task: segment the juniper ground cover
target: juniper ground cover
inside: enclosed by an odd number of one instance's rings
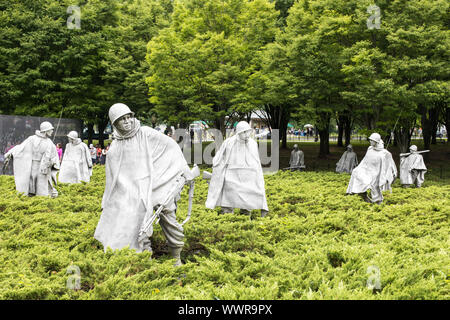
[[[157,225],[153,239],[153,257],[148,253],[137,254],[129,249],[103,252],[103,247],[93,236],[101,211],[101,200],[104,188],[104,168],[96,165],[91,183],[76,185],[61,184],[58,188],[60,195],[57,199],[23,197],[15,193],[13,177],[0,176],[0,299],[450,299],[449,243],[450,184],[436,176],[430,175],[422,188],[403,189],[396,180],[391,194],[387,191],[383,205],[373,205],[363,202],[358,196],[344,196],[350,176],[327,171],[313,172],[281,172],[265,176],[267,196],[270,212],[267,217],[261,219],[255,210],[250,217],[236,214],[218,215],[218,211],[204,208],[208,185],[202,179],[197,179],[192,218],[185,226],[185,247],[182,254],[183,266],[174,268],[161,229]],[[179,221],[185,218],[188,198],[185,190],[179,203]],[[75,290],[67,284],[74,283],[74,268],[80,268],[80,288]]]

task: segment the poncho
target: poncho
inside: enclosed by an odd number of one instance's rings
[[[19,145],[9,150],[7,154],[12,154],[13,158],[14,178],[17,191],[26,195],[33,194],[41,196],[47,196],[57,193],[53,188],[53,181],[56,181],[56,174],[59,167],[59,159],[55,145],[47,136],[39,131],[34,135],[29,137]]]
[[[73,143],[67,143],[58,178],[59,182],[64,183],[81,183],[82,181],[89,182],[92,174],[92,160],[89,148],[85,143],[81,142],[80,137]]]
[[[374,147],[370,146],[365,156],[361,162],[352,172],[347,191],[348,194],[363,193],[369,189],[380,188],[380,191],[391,190],[391,185],[397,175],[397,171],[395,163],[393,160],[391,153],[382,147]]]
[[[213,169],[206,202],[206,207],[212,209],[218,206],[244,209],[249,210],[259,209],[268,210],[268,208],[265,194],[264,179],[258,151],[257,143],[251,138],[246,142],[239,140],[239,136],[236,135],[225,140],[219,149],[213,160]]]
[[[416,153],[412,153],[412,154],[406,157],[401,157],[400,164],[400,183],[406,185],[413,184],[415,179],[416,179],[416,175],[413,175],[413,171],[416,171],[417,175],[417,179],[418,179],[420,184],[424,182],[424,176],[427,171],[422,155]]]
[[[305,168],[304,161],[304,155],[303,151],[299,150],[293,150],[291,153],[290,161],[289,162],[290,168]]]
[[[355,152],[353,151],[345,151],[336,165],[336,172],[339,173],[349,173],[351,174],[353,170],[358,164],[357,156]]]
[[[189,168],[180,148],[173,139],[147,126],[140,127],[139,121],[135,119],[135,129],[125,135],[114,132],[114,139],[109,148],[105,166],[106,179],[104,195],[102,201],[102,214],[93,237],[103,243],[105,252],[108,246],[113,250],[128,247],[139,252],[148,249],[138,243],[138,234],[147,211],[151,213],[155,206],[162,203],[172,188],[177,176],[182,172],[189,172]],[[175,201],[169,210],[176,210]]]

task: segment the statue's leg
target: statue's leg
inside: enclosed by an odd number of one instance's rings
[[[366,202],[370,203],[372,202],[369,197],[368,198],[367,192],[362,192],[364,193],[358,193],[359,196]]]
[[[376,186],[371,189],[371,202],[374,203],[380,204],[383,200],[383,196],[380,187]]]
[[[251,211],[246,209],[240,209],[240,214],[247,215],[247,216],[251,215]]]
[[[233,213],[234,209],[230,207],[221,207],[221,211],[220,214],[231,213]]]
[[[37,194],[38,182],[38,177],[40,173],[39,170],[40,166],[40,162],[38,161],[33,160],[32,163],[31,173],[30,176],[29,189],[28,193],[31,197],[32,196]]]
[[[162,212],[160,220],[160,224],[164,234],[167,240],[167,243],[169,248],[169,252],[176,261],[174,265],[178,266],[182,264],[180,256],[182,249],[184,245],[184,234],[183,227],[176,219],[175,210],[167,211]]]
[[[261,210],[261,217],[263,217],[268,216],[266,215],[270,212],[269,211],[262,209]]]

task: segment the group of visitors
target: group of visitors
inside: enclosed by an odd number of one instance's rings
[[[93,144],[90,144],[89,148],[91,156],[92,162],[94,164],[106,165],[105,164],[106,160],[106,156],[109,148],[109,144],[104,148],[103,148],[98,144],[94,146]],[[57,142],[56,147],[60,163],[62,162],[62,157],[63,153],[62,144]]]
[[[89,147],[90,151],[93,165],[97,164],[104,165],[105,165],[107,153],[109,149],[109,145],[102,149],[100,145],[98,144],[94,146],[92,143]]]

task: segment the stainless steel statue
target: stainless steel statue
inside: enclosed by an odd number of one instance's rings
[[[64,153],[58,178],[59,182],[64,183],[74,183],[89,182],[92,174],[92,160],[89,148],[86,144],[81,141],[76,131],[72,131],[67,135],[69,140]]]
[[[250,138],[251,128],[247,122],[241,120],[236,127],[236,134],[223,142],[213,159],[213,168],[206,203],[206,207],[211,209],[220,206],[222,213],[228,213],[232,212],[234,208],[239,208],[243,214],[249,214],[251,210],[261,209],[261,217],[267,216],[268,209],[265,192],[264,179],[256,141]]]
[[[349,144],[346,151],[345,151],[336,165],[336,172],[339,173],[347,173],[351,174],[353,170],[358,164],[357,156],[355,152],[354,152],[351,144]]]
[[[422,155],[420,153],[430,152],[429,150],[419,151],[418,150],[416,145],[411,145],[409,149],[410,153],[400,153],[400,182],[403,187],[408,187],[414,184],[420,188],[424,181],[424,176],[427,171]]]
[[[54,128],[50,122],[45,121],[40,124],[40,130],[36,130],[35,135],[29,137],[19,145],[15,146],[5,154],[5,159],[8,163],[12,157],[13,161],[14,177],[17,191],[30,196],[46,196],[57,197],[58,193],[55,187],[56,183],[56,174],[59,169],[60,164],[59,159],[55,145],[50,138],[53,133]]]
[[[384,143],[378,133],[373,133],[369,138],[370,144],[371,144],[365,156],[361,162],[352,172],[347,190],[347,194],[359,194],[365,201],[380,204],[383,200],[382,191],[391,190],[391,186],[397,175],[397,169],[391,153],[384,148]],[[368,197],[367,192],[370,188],[371,192],[371,197]]]
[[[304,170],[305,168],[304,158],[304,154],[302,150],[300,150],[297,144],[294,144],[289,163],[290,166],[285,169],[291,169],[292,171],[297,170]]]
[[[106,160],[106,180],[105,189],[102,201],[102,213],[94,237],[102,243],[105,250],[109,247],[113,249],[120,249],[128,246],[138,252],[145,250],[152,251],[150,238],[153,232],[152,224],[146,224],[153,215],[153,210],[163,206],[160,211],[159,222],[166,238],[170,253],[176,260],[175,265],[181,265],[180,254],[183,247],[184,231],[182,226],[176,219],[177,202],[179,195],[168,199],[168,195],[172,195],[181,180],[179,175],[183,175],[184,181],[189,182],[194,178],[178,145],[173,139],[147,126],[141,126],[139,121],[134,117],[134,113],[124,104],[119,103],[113,105],[109,111],[109,117],[114,130],[114,139],[110,146]]]

